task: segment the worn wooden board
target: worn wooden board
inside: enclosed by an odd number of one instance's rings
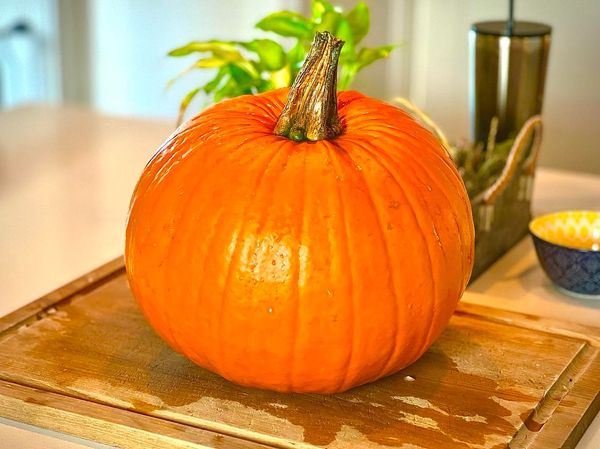
[[[0,415],[126,448],[206,447],[359,448],[526,448],[573,447],[600,407],[600,329],[555,322],[472,305],[462,306],[436,344],[414,365],[381,381],[337,395],[287,395],[238,387],[196,366],[168,348],[146,324],[129,292],[121,260],[117,260],[0,320]]]

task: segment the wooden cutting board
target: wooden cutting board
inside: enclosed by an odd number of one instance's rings
[[[336,396],[281,394],[239,387],[195,365],[168,348],[146,324],[130,293],[121,260],[116,260],[0,320],[0,416],[126,448],[188,448],[211,447],[254,448],[351,448],[546,448],[573,447],[600,408],[600,329],[564,324],[478,306],[462,305],[441,337],[419,361],[396,375]]]

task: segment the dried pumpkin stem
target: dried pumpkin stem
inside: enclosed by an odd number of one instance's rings
[[[318,32],[315,37],[305,61],[290,90],[286,105],[275,127],[275,133],[295,141],[315,141],[334,138],[342,134],[342,126],[338,118],[336,89],[337,83],[337,66],[340,52],[344,42],[336,38],[328,32]]]

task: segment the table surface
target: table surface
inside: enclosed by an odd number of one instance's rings
[[[130,195],[145,163],[173,128],[173,124],[155,120],[109,117],[88,110],[70,106],[57,107],[33,105],[0,112],[0,254],[0,283],[3,287],[0,316],[7,314],[55,288],[122,254],[125,219]],[[553,288],[539,266],[530,239],[526,238],[470,285],[462,301],[558,319],[600,326],[600,301],[576,299],[563,295]],[[600,209],[600,176],[540,168],[536,177],[533,206],[535,215],[566,209]],[[52,448],[107,447],[79,439],[0,418],[0,448]],[[597,416],[576,449],[600,448],[600,416]]]

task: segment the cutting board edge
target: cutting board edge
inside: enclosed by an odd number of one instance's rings
[[[16,383],[0,380],[0,417],[16,421],[109,445],[116,445],[123,449],[136,449],[140,447],[151,449],[162,449],[166,446],[181,449],[198,449],[210,447],[229,447],[243,449],[265,449],[271,447],[257,442],[220,433],[195,426],[191,426],[174,421],[85,399],[74,397]]]
[[[581,349],[548,390],[538,405],[517,431],[511,440],[510,449],[544,449],[550,447],[559,447],[563,449],[573,449],[600,410],[600,388],[595,395],[586,394],[587,389],[593,389],[595,381],[600,378],[600,349],[588,344],[584,344]],[[566,427],[570,428],[569,432],[564,431]]]
[[[15,328],[35,319],[40,319],[44,317],[44,313],[47,309],[59,306],[60,303],[67,301],[77,295],[87,292],[104,283],[124,273],[125,267],[123,257],[121,256],[112,260],[60,287],[6,315],[0,318],[0,336],[10,331]]]

